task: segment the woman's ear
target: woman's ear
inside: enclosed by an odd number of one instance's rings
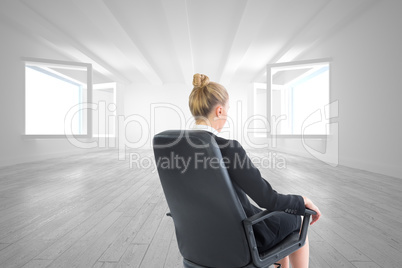
[[[222,116],[223,112],[223,107],[220,105],[219,104],[216,108],[216,116],[218,117]]]

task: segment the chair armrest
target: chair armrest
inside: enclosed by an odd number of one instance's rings
[[[310,220],[310,216],[312,215],[316,215],[317,213],[314,211],[309,209],[305,209],[305,212],[303,220],[302,227],[299,238],[299,243],[303,243],[301,244],[304,245],[307,235],[307,232]]]
[[[266,210],[264,210],[260,212],[256,214],[255,214],[252,216],[243,220],[243,223],[249,225],[253,225],[259,222],[275,215],[280,213],[282,213],[278,211],[270,212]]]
[[[281,213],[280,211],[276,211],[270,212],[266,210],[264,210],[244,220],[248,224],[254,225],[255,224],[272,216],[276,214]],[[316,215],[316,212],[312,210],[308,209],[305,209],[305,211],[304,216],[308,214],[309,215]]]
[[[316,211],[312,210],[306,208],[305,210],[305,214],[316,215],[317,214]]]
[[[307,236],[307,232],[311,215],[315,215],[317,213],[314,211],[309,209],[305,209],[305,211],[301,230],[298,239],[294,241],[293,240],[288,243],[277,248],[274,247],[270,252],[273,254],[267,254],[261,258],[260,254],[259,254],[252,226],[257,223],[264,220],[269,218],[281,212],[277,211],[271,212],[266,211],[262,211],[250,217],[243,220],[243,224],[247,238],[251,251],[253,262],[257,267],[261,267],[273,264],[291,253],[295,251],[304,245]]]

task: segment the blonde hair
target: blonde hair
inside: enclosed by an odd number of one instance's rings
[[[193,85],[194,87],[189,97],[189,104],[190,110],[192,114],[196,119],[202,117],[207,118],[210,113],[216,105],[220,104],[225,105],[229,98],[228,92],[226,90],[223,86],[215,82],[210,82],[210,81],[207,75],[196,73],[193,77]]]

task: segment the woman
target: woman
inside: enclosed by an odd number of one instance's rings
[[[210,82],[208,76],[201,74],[195,74],[193,78],[193,83],[194,87],[189,97],[189,106],[192,114],[197,122],[194,128],[209,131],[216,141],[222,153],[222,157],[230,160],[225,162],[228,172],[238,196],[248,218],[261,210],[250,203],[247,195],[252,199],[261,207],[271,211],[283,211],[278,216],[259,223],[254,226],[254,231],[259,251],[262,252],[272,247],[293,232],[299,232],[301,225],[301,216],[306,208],[316,211],[318,215],[313,215],[311,225],[320,218],[321,214],[319,210],[310,199],[297,195],[285,195],[277,193],[266,180],[262,178],[260,172],[253,164],[240,144],[235,140],[229,140],[216,136],[222,129],[226,121],[229,104],[229,95],[225,88],[221,85],[214,82]],[[309,246],[308,239],[306,239],[306,245],[279,262],[284,268],[289,267],[289,260],[293,268],[308,267],[309,259]]]

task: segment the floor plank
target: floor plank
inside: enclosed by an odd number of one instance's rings
[[[129,167],[129,160],[117,161],[117,152],[113,150],[105,150],[69,157],[52,159],[0,168],[0,267],[95,267],[99,268],[116,267],[162,267],[171,268],[182,267],[182,259],[178,249],[172,218],[165,216],[168,209],[158,178],[153,166],[146,168]],[[402,196],[402,180],[374,173],[341,166],[332,167],[316,160],[274,152],[286,161],[285,167],[260,167],[262,176],[269,181],[278,192],[307,195],[319,206],[323,214],[323,218],[309,229],[310,249],[310,267],[399,267],[402,262]],[[250,154],[258,160],[270,155],[260,150],[250,150]],[[136,156],[152,159],[152,150],[137,150]]]

